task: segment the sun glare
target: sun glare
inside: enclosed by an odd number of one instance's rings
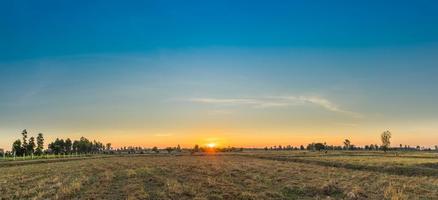
[[[211,143],[207,144],[207,147],[211,148],[215,148],[216,146],[216,144],[214,143]]]

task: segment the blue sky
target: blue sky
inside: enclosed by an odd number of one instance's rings
[[[0,3],[0,135],[5,139],[0,141],[0,147],[7,148],[23,128],[28,128],[32,132],[44,132],[50,140],[56,137],[79,137],[83,135],[109,141],[121,141],[115,145],[162,145],[182,142],[187,145],[213,140],[226,144],[251,146],[272,145],[285,141],[295,145],[316,141],[327,141],[337,144],[348,136],[357,144],[378,143],[378,134],[388,128],[394,131],[396,143],[416,145],[434,145],[438,138],[437,78],[438,72],[438,4],[434,1],[168,1],[131,1],[127,3],[116,1],[9,1]],[[242,139],[248,143],[239,144]]]
[[[77,54],[143,52],[150,52],[158,49],[219,46],[256,47],[303,47],[326,48],[354,48],[417,45],[429,45],[437,43],[438,28],[437,3],[433,1],[342,1],[211,1],[133,1],[126,3],[115,1],[7,1],[1,3],[0,22],[1,59],[17,59]]]

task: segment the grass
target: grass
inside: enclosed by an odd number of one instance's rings
[[[47,154],[38,156],[36,155],[32,156],[28,155],[26,156],[8,157],[10,156],[6,157],[1,156],[0,159],[0,163],[6,161],[22,161],[31,160],[50,159],[59,159],[64,158],[83,157],[88,157],[92,155],[90,154],[74,154],[56,155],[52,154],[48,155]]]
[[[397,152],[393,153],[371,152],[330,152],[326,153],[314,152],[301,152],[292,154],[290,153],[272,153],[269,152],[265,153],[260,153],[255,155],[249,154],[249,156],[254,156],[261,159],[276,160],[280,161],[297,162],[323,166],[334,167],[358,170],[367,171],[383,172],[391,174],[410,176],[433,176],[438,177],[438,154],[434,153],[403,153]]]
[[[438,158],[436,154],[428,153],[407,153],[397,156],[375,152],[329,152],[328,154],[315,152],[274,152],[254,151],[256,152],[229,153],[210,155],[166,155],[120,156],[93,157],[79,160],[74,159],[61,162],[42,162],[17,165],[3,165],[10,162],[0,163],[0,199],[69,199],[73,198],[78,199],[435,199],[438,195],[438,177],[433,173],[437,173]],[[410,173],[391,172],[400,168]]]

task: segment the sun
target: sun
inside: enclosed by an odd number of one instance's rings
[[[215,143],[209,143],[208,142],[207,147],[212,148],[214,148],[218,145]]]

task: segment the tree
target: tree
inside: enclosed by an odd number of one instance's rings
[[[182,150],[179,144],[178,144],[176,148],[177,153],[178,152],[181,152]]]
[[[312,144],[308,144],[306,148],[308,150],[314,151],[315,150],[314,145],[314,143],[310,143]]]
[[[42,155],[44,147],[44,141],[43,134],[41,133],[39,133],[36,139],[37,140],[37,144],[36,151],[35,150],[36,155]]]
[[[22,156],[24,153],[24,149],[22,148],[22,144],[20,140],[16,140],[13,144],[12,146],[12,150],[15,155],[18,156]]]
[[[72,150],[72,142],[68,137],[65,141],[65,147],[64,145],[65,151],[66,153],[70,154]]]
[[[74,141],[76,142],[76,146],[77,150],[76,151],[80,153],[90,153],[92,151],[93,147],[92,141],[91,143],[87,138],[83,137],[81,137],[79,141]]]
[[[57,138],[56,140],[48,145],[49,149],[51,149],[54,154],[60,154],[65,152],[65,143],[63,139],[59,139]]]
[[[300,145],[300,150],[305,150],[304,146],[302,145]]]
[[[94,140],[92,143],[92,151],[93,153],[97,153],[103,150],[104,146],[102,143]]]
[[[62,139],[61,138],[58,142],[59,147],[60,151],[59,153],[63,154],[64,152],[65,154],[65,148],[66,150],[65,145],[65,141]]]
[[[345,140],[343,143],[344,143],[344,148],[347,150],[349,150],[351,146],[351,144],[350,140],[346,139]]]
[[[390,145],[391,133],[390,131],[386,131],[381,134],[382,148],[385,152],[389,149]]]
[[[322,143],[315,143],[314,146],[315,150],[320,151],[325,149],[325,145]]]
[[[194,147],[193,151],[195,152],[199,152],[199,145],[196,144]]]
[[[166,150],[169,154],[173,151],[173,148],[171,147],[167,147]]]
[[[29,140],[29,144],[27,145],[26,152],[29,154],[33,155],[33,154],[35,150],[36,145],[35,142],[35,138],[33,137],[32,136]]]
[[[155,145],[152,149],[153,152],[158,153],[159,153],[159,151],[157,147]]]
[[[79,151],[79,141],[75,140],[72,145],[72,148],[73,152],[78,153]]]
[[[315,151],[320,151],[325,149],[325,145],[322,143],[312,143],[307,145],[307,150],[311,150],[313,151],[317,150]]]
[[[111,150],[111,143],[107,143],[106,146],[106,150],[109,150],[107,151]]]
[[[28,143],[27,145],[27,140],[28,134],[26,129],[25,128],[22,132],[22,137],[23,139],[22,144],[22,148],[23,148],[25,152],[23,153],[26,153],[27,147]]]

